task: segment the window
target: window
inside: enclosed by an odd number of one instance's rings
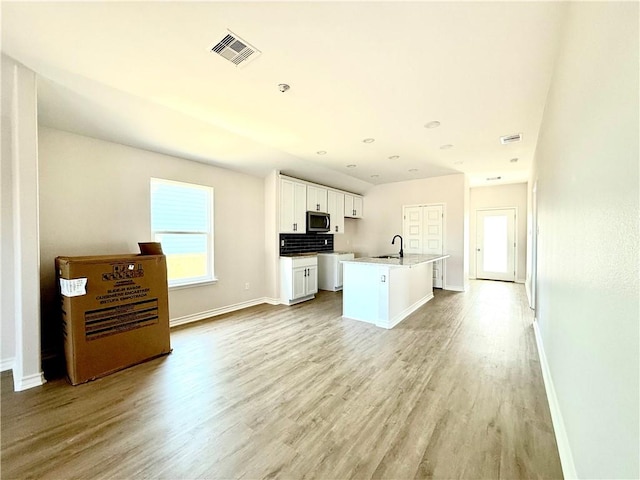
[[[213,271],[213,191],[211,187],[151,178],[151,230],[154,241],[161,243],[163,251],[167,258],[168,281],[169,287],[195,284],[214,280]]]

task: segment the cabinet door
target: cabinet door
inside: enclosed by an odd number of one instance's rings
[[[294,182],[294,233],[306,233],[306,211],[307,189],[306,185]]]
[[[307,280],[306,273],[308,267],[299,267],[293,269],[292,282],[292,300],[298,298],[302,297],[306,295]]]
[[[324,188],[317,187],[309,185],[307,188],[307,210],[312,211],[327,212],[327,196],[328,190]]]
[[[280,220],[279,231],[282,233],[294,233],[295,215],[294,203],[295,201],[294,182],[285,179],[281,179],[280,188]]]
[[[356,197],[353,197],[354,208],[354,218],[362,218],[363,216],[363,198],[358,196],[354,196]]]
[[[330,215],[331,229],[330,233],[337,234],[344,234],[344,200],[345,196],[343,193],[332,191],[328,191],[327,204],[327,211]]]
[[[353,195],[345,194],[344,197],[344,216],[350,218],[354,216],[354,197]]]
[[[306,281],[306,294],[314,294],[318,292],[318,286],[317,275],[318,273],[317,266],[310,266],[306,268],[307,272]]]

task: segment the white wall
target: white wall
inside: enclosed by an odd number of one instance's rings
[[[556,395],[550,402],[556,403],[561,417],[554,418],[556,434],[567,442],[579,478],[640,478],[639,387],[640,365],[639,342],[639,122],[639,3],[576,2],[569,5],[563,40],[548,97],[536,153],[532,181],[537,181],[539,233],[538,244],[537,320],[547,366]]]
[[[14,278],[13,221],[13,211],[12,188],[13,184],[11,138],[11,101],[13,94],[13,79],[14,63],[2,54],[1,85],[2,90],[1,125],[0,204],[1,221],[0,226],[0,238],[1,242],[0,251],[0,293],[1,297],[0,312],[0,369],[3,371],[12,369],[15,355],[15,308],[13,284]]]
[[[466,278],[464,271],[465,243],[465,198],[465,174],[455,174],[446,176],[388,184],[376,186],[366,193],[364,203],[364,219],[357,220],[356,235],[352,242],[352,249],[359,256],[375,255],[398,252],[399,245],[390,245],[394,234],[402,234],[402,205],[430,204],[441,203],[445,204],[445,253],[452,255],[447,259],[445,289],[464,290]]]
[[[2,368],[12,368],[14,389],[18,391],[41,385],[45,381],[41,370],[40,297],[39,271],[40,267],[38,245],[39,238],[38,215],[37,85],[35,73],[3,55],[3,96],[8,95],[10,100],[3,98],[3,140],[10,139],[10,147],[3,147],[2,170],[3,205],[2,226],[2,312],[3,346],[8,348],[10,354],[2,353]],[[5,208],[5,201],[10,208]]]
[[[81,136],[49,128],[40,127],[40,182],[42,285],[43,306],[55,310],[55,281],[54,260],[55,256],[139,252],[137,242],[150,240],[149,178],[154,177],[207,185],[214,188],[214,208],[215,274],[219,281],[215,284],[170,290],[169,298],[170,318],[175,321],[215,310],[261,299],[265,296],[265,205],[264,183],[262,179],[191,161]],[[51,314],[44,322],[55,322],[57,317]],[[245,282],[250,284],[250,290],[244,290]]]
[[[528,192],[526,183],[470,188],[470,239],[469,246],[470,276],[475,279],[476,273],[476,212],[480,209],[515,207],[517,211],[516,240],[517,245],[516,258],[516,282],[524,282],[526,277],[527,233],[527,198]]]
[[[265,205],[265,242],[264,246],[265,258],[265,295],[270,303],[279,304],[279,287],[280,283],[279,276],[279,235],[278,231],[279,223],[278,219],[279,211],[279,186],[280,180],[278,171],[274,170],[264,179]]]
[[[334,234],[334,251],[341,251],[350,252],[353,250],[353,246],[357,233],[357,229],[360,221],[360,219],[345,218],[344,225],[344,234]],[[363,212],[366,217],[367,214],[367,204],[365,199],[363,208]]]

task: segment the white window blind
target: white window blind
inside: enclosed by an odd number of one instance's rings
[[[214,280],[213,267],[213,191],[211,187],[152,178],[151,183],[151,228],[154,239],[162,244],[163,251],[167,258],[168,280],[169,286],[189,285]]]

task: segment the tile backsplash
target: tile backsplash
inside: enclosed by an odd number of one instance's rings
[[[323,251],[333,251],[333,234],[280,234],[280,255],[295,253],[320,252]]]

